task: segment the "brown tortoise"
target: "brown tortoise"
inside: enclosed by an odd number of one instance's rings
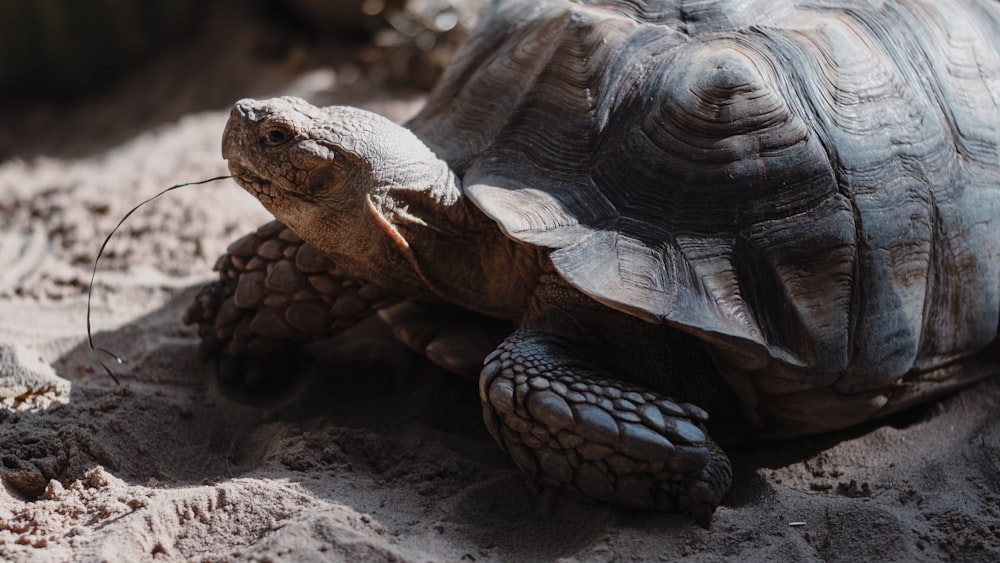
[[[571,494],[631,507],[688,510],[705,526],[731,483],[730,461],[708,436],[707,422],[742,416],[746,427],[765,439],[828,431],[892,413],[996,373],[1000,314],[1000,4],[994,0],[632,1],[502,0],[459,52],[422,111],[404,127],[364,110],[347,107],[318,108],[296,98],[237,101],[224,134],[223,153],[238,181],[280,220],[234,245],[220,263],[221,281],[206,289],[188,314],[208,343],[229,356],[258,355],[338,331],[377,309],[404,341],[455,372],[478,372],[486,427],[521,469]],[[474,316],[506,319],[514,331],[488,355],[490,338]]]

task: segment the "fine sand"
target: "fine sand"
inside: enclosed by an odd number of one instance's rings
[[[420,97],[383,92],[343,66],[324,71],[303,48],[253,30],[234,34],[218,28],[183,50],[151,63],[119,85],[72,107],[44,106],[4,108],[0,144],[0,525],[0,561],[266,560],[617,561],[1000,560],[1000,381],[990,381],[885,423],[830,436],[749,447],[731,453],[737,473],[733,489],[705,531],[683,515],[639,513],[586,505],[540,489],[524,479],[491,440],[482,425],[475,383],[441,373],[403,351],[373,325],[345,338],[290,394],[254,407],[227,400],[211,381],[212,366],[198,363],[198,338],[180,317],[225,245],[269,218],[259,204],[230,181],[180,188],[136,213],[109,244],[94,288],[94,341],[129,360],[122,366],[88,348],[85,331],[86,291],[95,254],[105,236],[130,207],[171,185],[226,173],[218,145],[230,102],[244,95],[298,94],[318,103],[354,102],[402,120],[419,108]],[[104,373],[105,361],[121,384]]]

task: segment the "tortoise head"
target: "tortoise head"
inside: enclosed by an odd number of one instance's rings
[[[234,105],[223,136],[222,153],[238,182],[276,215],[301,207],[323,206],[332,200],[349,200],[370,181],[369,153],[374,149],[365,129],[353,126],[362,118],[351,108],[340,108],[335,112],[315,107],[298,98],[286,97],[259,101],[250,99],[240,100]]]
[[[233,107],[223,136],[222,153],[238,183],[261,201],[267,209],[304,239],[340,263],[369,262],[385,259],[386,249],[409,253],[407,244],[397,228],[401,222],[414,219],[409,215],[413,199],[430,199],[437,203],[458,198],[457,180],[448,167],[409,130],[375,113],[348,106],[316,107],[298,98],[284,97],[266,100],[241,99]]]

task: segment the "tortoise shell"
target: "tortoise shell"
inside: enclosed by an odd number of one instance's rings
[[[611,2],[508,0],[500,2],[458,54],[425,107],[408,125],[461,176],[465,192],[510,238],[549,249],[553,265],[568,282],[603,304],[653,322],[667,323],[700,337],[760,430],[774,434],[797,434],[841,427],[906,406],[995,372],[1000,301],[1000,4],[992,0],[815,1],[768,0],[643,2],[639,0]]]

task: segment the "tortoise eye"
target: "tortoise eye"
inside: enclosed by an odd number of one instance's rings
[[[286,128],[276,127],[264,132],[263,141],[266,145],[277,146],[283,144],[291,139],[292,135]]]

